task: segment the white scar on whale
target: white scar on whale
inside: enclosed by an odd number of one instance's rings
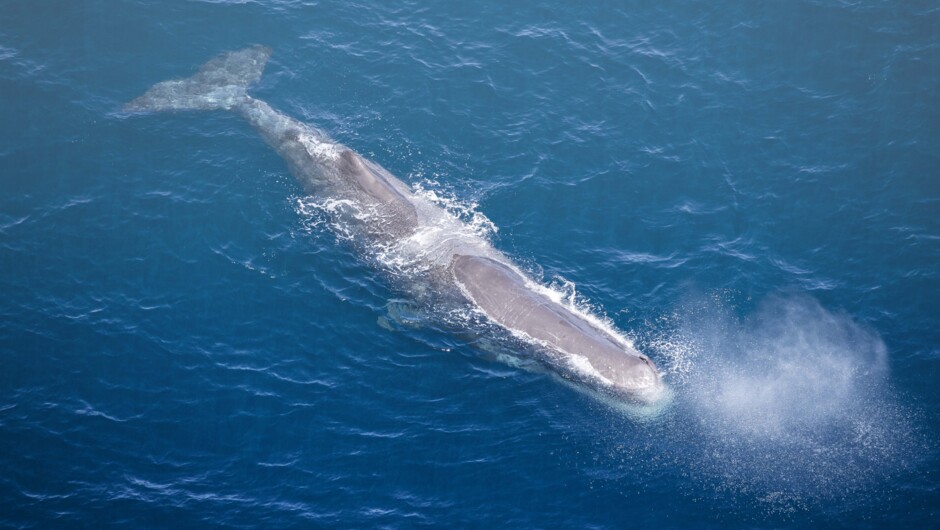
[[[445,208],[412,189],[382,167],[336,141],[317,128],[287,116],[248,94],[247,88],[258,81],[271,54],[270,48],[258,46],[223,54],[209,61],[190,78],[160,82],[123,107],[130,113],[182,110],[230,110],[244,117],[286,162],[290,171],[311,196],[324,200],[344,235],[358,243],[361,252],[384,252],[391,267],[415,272],[430,291],[457,298],[468,304],[492,323],[533,346],[538,361],[568,380],[572,380],[604,393],[634,402],[651,403],[661,399],[666,389],[654,364],[628,341],[598,319],[563,303],[513,264],[511,260]]]

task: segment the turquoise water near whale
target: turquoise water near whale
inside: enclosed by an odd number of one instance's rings
[[[7,527],[591,527],[937,527],[938,521],[940,330],[940,11],[934,2],[799,1],[774,3],[616,2],[392,2],[86,0],[74,2],[7,0],[0,4],[0,421],[0,525]],[[547,373],[498,358],[419,312],[328,227],[276,154],[237,116],[221,112],[121,116],[118,108],[158,81],[186,76],[216,54],[258,43],[275,50],[255,97],[321,128],[479,226],[492,242],[548,287],[619,329],[658,364],[673,394],[666,406],[647,414],[625,411]]]

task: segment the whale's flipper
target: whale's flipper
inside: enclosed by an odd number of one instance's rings
[[[383,328],[391,331],[395,327],[405,327],[415,329],[423,328],[428,322],[430,316],[415,303],[407,300],[402,300],[396,299],[388,302],[385,307],[386,311],[385,315],[379,316],[377,320],[378,325]]]
[[[197,110],[230,109],[237,105],[247,97],[246,88],[259,80],[272,51],[268,46],[254,46],[242,50],[225,53],[209,61],[193,76],[185,79],[165,81],[154,85],[143,95],[124,105],[124,112],[145,112],[169,110]]]

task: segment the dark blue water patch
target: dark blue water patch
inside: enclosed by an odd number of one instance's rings
[[[499,4],[331,4],[283,1],[158,3],[131,0],[57,5],[12,1],[0,10],[0,182],[0,356],[1,521],[8,526],[469,526],[686,527],[933,526],[936,518],[938,330],[937,288],[940,117],[935,95],[940,78],[937,10],[926,1],[901,4],[802,2],[772,6]],[[671,405],[650,418],[622,411],[543,372],[494,359],[464,335],[450,333],[393,304],[403,296],[390,281],[296,206],[303,192],[250,127],[224,112],[127,118],[116,111],[156,81],[188,75],[209,57],[258,42],[276,50],[255,96],[328,132],[407,181],[472,204],[500,228],[492,239],[527,271],[606,316],[664,369],[673,394]]]

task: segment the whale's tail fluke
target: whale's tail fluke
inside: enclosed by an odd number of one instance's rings
[[[149,112],[169,110],[198,110],[231,109],[247,98],[247,87],[259,80],[272,51],[267,46],[254,46],[238,51],[228,52],[214,58],[202,66],[196,74],[188,78],[161,82],[153,86],[141,96],[126,104],[122,110],[128,112]]]

